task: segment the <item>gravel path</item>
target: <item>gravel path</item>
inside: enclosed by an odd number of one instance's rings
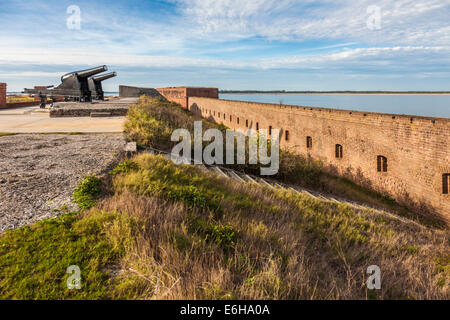
[[[48,217],[53,217],[61,214],[60,208],[66,205],[70,211],[78,208],[71,201],[72,193],[78,182],[86,175],[106,172],[119,158],[125,145],[125,140],[121,134],[78,135],[54,134],[48,135],[42,134],[22,134],[11,136],[0,136],[0,233],[8,229],[14,229]]]

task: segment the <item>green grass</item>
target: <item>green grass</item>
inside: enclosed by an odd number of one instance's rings
[[[134,170],[130,170],[128,174],[119,176],[114,180],[114,189],[119,192],[123,190],[132,190],[139,194],[157,196],[166,199],[177,201],[182,201],[188,206],[192,208],[196,207],[208,209],[214,212],[220,212],[220,201],[223,197],[222,193],[215,190],[217,186],[205,176],[199,175],[194,167],[177,167],[166,161],[152,160],[152,157],[140,157],[135,160],[133,166]],[[123,167],[129,165],[120,164],[113,171]]]
[[[117,218],[117,214],[95,214],[82,218],[76,213],[71,213],[54,219],[48,219],[35,224],[30,227],[24,227],[14,231],[7,232],[0,237],[0,269],[2,270],[0,278],[0,298],[5,299],[98,299],[110,297],[109,286],[109,278],[104,269],[108,262],[116,259],[120,253],[120,248],[114,248],[106,238],[103,229],[107,223]],[[67,276],[66,269],[72,265],[77,265],[81,268],[82,290],[68,290],[66,284]]]

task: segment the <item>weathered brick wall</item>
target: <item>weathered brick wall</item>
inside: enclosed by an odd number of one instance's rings
[[[187,88],[186,89],[186,93],[187,97],[202,97],[215,98],[219,98],[219,95],[218,88],[205,88],[199,87],[197,88],[193,87],[189,87]]]
[[[450,222],[450,194],[443,194],[443,174],[450,173],[450,119],[395,115],[317,108],[223,100],[198,97],[189,97],[189,110],[234,129],[245,129],[248,120],[248,128],[255,129],[257,122],[260,129],[272,128],[282,130],[281,146],[300,154],[321,160],[329,171],[347,177],[360,184],[372,188],[424,213],[428,210],[437,213]],[[379,155],[386,156],[388,167],[387,172],[377,172],[377,159]],[[339,159],[335,156],[335,144],[343,145],[343,158]],[[308,149],[306,143],[306,136],[312,137],[312,148]],[[286,142],[286,131],[290,139]]]
[[[5,108],[6,106],[6,96],[7,84],[5,83],[0,83],[0,108]]]
[[[161,88],[157,89],[159,93],[167,99],[167,100],[175,102],[181,105],[185,108],[189,107],[188,106],[188,102],[187,89],[184,87],[177,88],[173,87],[175,88]]]
[[[218,98],[219,96],[217,88],[190,87],[170,87],[168,88],[161,88],[157,89],[160,94],[164,96],[167,100],[181,104],[184,108],[188,108],[189,102],[189,97],[199,97]]]

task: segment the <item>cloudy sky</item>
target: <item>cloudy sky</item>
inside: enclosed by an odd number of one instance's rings
[[[88,1],[34,0],[26,1],[0,0],[0,82],[8,82],[8,91],[17,91],[36,85],[59,84],[59,77],[66,72],[104,64],[118,73],[119,77],[105,82],[105,90],[117,91],[118,85],[123,84],[157,87],[173,85],[190,85],[213,86],[225,89],[341,90],[450,90],[450,0],[404,0],[390,1],[320,0],[170,0],[166,1],[122,0],[92,0]],[[79,7],[81,20],[78,28],[77,11]]]

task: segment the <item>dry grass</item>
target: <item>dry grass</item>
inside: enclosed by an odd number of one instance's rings
[[[449,299],[449,254],[447,233],[400,221],[390,216],[368,210],[355,210],[345,205],[321,201],[286,191],[272,191],[256,185],[239,184],[193,167],[184,166],[176,167],[171,162],[160,157],[142,155],[135,159],[140,168],[114,177],[116,195],[103,201],[98,208],[101,212],[120,212],[124,218],[106,228],[110,242],[125,245],[124,256],[115,267],[119,271],[117,278],[119,296],[143,299]],[[380,266],[382,271],[382,290],[368,291],[365,286],[367,266],[374,264]],[[175,187],[187,181],[191,188],[189,194],[175,193]],[[225,232],[217,234],[211,233],[211,228],[204,226],[214,226]],[[192,201],[195,197],[205,201]]]
[[[34,101],[34,98],[28,96],[20,95],[7,95],[6,99],[7,103],[15,103],[30,102]]]

